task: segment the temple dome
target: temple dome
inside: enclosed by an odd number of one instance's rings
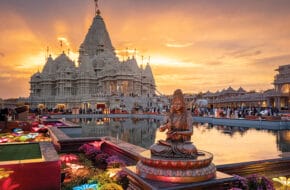
[[[54,62],[51,56],[51,54],[47,59],[47,60],[43,68],[42,73],[50,74],[53,73],[53,66]]]
[[[37,72],[36,73],[32,75],[31,80],[32,82],[36,82],[41,80],[42,76],[40,72],[39,71]]]
[[[54,61],[53,68],[52,67],[53,72],[59,72],[64,71],[67,67],[71,67],[75,68],[75,65],[73,61],[63,52],[62,54],[57,57]]]

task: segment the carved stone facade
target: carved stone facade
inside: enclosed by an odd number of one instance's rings
[[[151,68],[148,62],[145,68],[139,67],[135,58],[133,57],[120,62],[115,53],[103,19],[98,11],[88,31],[84,40],[79,49],[79,67],[64,53],[54,59],[49,56],[41,72],[37,72],[31,76],[30,85],[30,95],[29,99],[32,109],[40,106],[48,108],[54,108],[61,104],[64,109],[76,107],[81,108],[98,108],[93,105],[102,104],[108,106],[113,103],[113,97],[121,97],[116,101],[127,101],[127,103],[145,102],[144,98],[154,97],[156,88],[155,82]],[[129,97],[128,100],[123,100],[125,97]]]

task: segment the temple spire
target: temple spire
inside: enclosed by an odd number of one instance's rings
[[[45,56],[45,60],[47,60],[49,56],[49,46],[47,46]]]
[[[100,11],[98,5],[98,0],[94,0],[95,2],[95,13],[96,15],[100,15]]]

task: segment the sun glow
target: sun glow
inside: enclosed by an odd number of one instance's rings
[[[168,47],[175,48],[184,48],[192,46],[193,45],[192,41],[191,43],[185,43],[181,44],[175,43],[170,42],[172,43],[168,43],[164,44]]]
[[[22,60],[20,65],[16,66],[19,69],[31,69],[32,71],[36,69],[40,70],[43,65],[44,65],[46,58],[45,52],[38,52],[37,54],[33,54],[29,55]]]
[[[70,45],[69,41],[64,37],[58,37],[57,40],[61,43],[61,47],[63,44],[69,47]]]
[[[31,73],[38,71],[41,71],[48,57],[47,53],[42,51],[41,51],[36,54],[31,54],[24,58],[22,62],[21,60],[21,64],[16,66],[17,69],[27,70],[31,70]],[[79,53],[71,51],[70,51],[66,53],[69,58],[76,63],[77,58],[78,60]],[[54,58],[60,55],[56,53],[51,53],[50,56]]]
[[[153,55],[150,61],[151,66],[152,65],[159,66],[178,67],[198,67],[198,64],[191,62],[187,62],[177,59],[169,57],[171,56],[155,55],[155,56]]]

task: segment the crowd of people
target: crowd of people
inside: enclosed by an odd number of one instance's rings
[[[230,107],[224,108],[210,108],[204,107],[200,108],[196,107],[197,108],[193,108],[192,111],[193,115],[198,116],[207,116],[229,118],[245,118],[248,116],[279,116],[280,112],[279,111],[277,108],[267,107],[248,107],[228,108]]]
[[[241,118],[245,118],[249,116],[256,116],[260,117],[267,116],[280,116],[280,112],[277,108],[267,107],[245,107],[229,108],[231,107],[223,108],[217,108],[199,107],[195,107],[191,109],[191,111],[193,116],[202,116],[222,118],[235,118],[233,119]],[[122,110],[114,109],[108,110],[107,112],[103,109],[84,109],[80,108],[76,109],[42,109],[36,108],[38,109],[29,109],[29,112],[38,115],[61,114],[102,114],[107,113],[114,114],[121,114],[119,113],[129,114],[130,112]],[[14,109],[5,108],[0,110],[0,121],[9,121],[14,120],[17,116],[17,111]],[[157,114],[164,114],[170,110],[166,109],[161,110],[156,108],[143,108],[145,109],[134,110],[130,113]]]

